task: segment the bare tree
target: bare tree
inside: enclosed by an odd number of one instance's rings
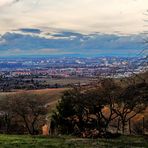
[[[146,109],[148,101],[147,99],[148,95],[148,90],[147,92],[148,85],[145,83],[141,84],[138,84],[129,86],[122,91],[120,98],[119,97],[116,101],[116,105],[114,111],[120,118],[120,122],[122,126],[122,133],[126,132],[125,131],[125,127],[127,123],[128,122],[138,114],[143,112]]]
[[[1,104],[3,112],[7,115],[12,114],[17,118],[18,117],[20,117],[22,120],[29,134],[36,134],[39,126],[39,123],[44,120],[44,115],[46,115],[47,111],[46,107],[45,109],[45,104],[46,104],[45,100],[36,95],[24,93],[23,94],[19,94],[11,95],[6,96],[6,98],[2,100],[2,104]]]

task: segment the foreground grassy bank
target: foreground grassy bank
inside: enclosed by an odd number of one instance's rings
[[[17,147],[20,148],[47,148],[45,147],[52,148],[98,148],[96,147],[101,148],[111,147],[124,148],[147,148],[148,146],[148,137],[136,136],[121,136],[120,138],[114,139],[94,139],[96,140],[90,139],[83,139],[71,137],[61,136],[63,137],[53,138],[37,136],[33,137],[29,136],[25,136],[7,135],[0,135],[0,148],[13,148]]]

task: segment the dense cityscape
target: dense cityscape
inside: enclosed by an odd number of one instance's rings
[[[50,57],[35,57],[34,58],[30,57],[26,58],[27,57],[15,58],[1,58],[0,61],[0,91],[9,91],[19,89],[37,89],[52,88],[56,88],[68,86],[72,84],[78,85],[79,83],[82,85],[87,85],[91,81],[98,77],[110,77],[117,78],[128,77],[132,75],[133,73],[136,74],[147,71],[147,57],[90,57]]]
[[[43,57],[37,57],[35,58],[0,58],[0,68],[1,66],[0,73],[1,77],[7,77],[12,78],[10,77],[28,76],[41,77],[56,78],[77,77],[86,77],[105,76],[112,77],[112,76],[116,77],[129,76],[134,72],[134,73],[138,73],[146,71],[147,67],[147,57],[98,57],[94,58],[88,57],[84,58],[78,57]]]

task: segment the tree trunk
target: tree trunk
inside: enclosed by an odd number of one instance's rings
[[[145,133],[145,120],[143,116],[143,136]]]
[[[126,133],[125,132],[125,123],[126,122],[122,121],[122,134]]]
[[[8,134],[9,133],[10,121],[9,116],[7,115],[4,116],[5,128],[6,128],[5,132]]]
[[[120,129],[120,117],[118,120],[117,131],[116,130],[117,134]]]
[[[38,115],[37,117],[36,115],[31,125],[32,127],[32,134],[35,135],[36,133],[35,125],[37,120]]]
[[[131,119],[129,119],[129,130],[130,136],[132,132],[131,127]]]
[[[23,117],[25,124],[26,127],[29,133],[29,134],[33,135],[33,134],[27,122],[25,117]]]

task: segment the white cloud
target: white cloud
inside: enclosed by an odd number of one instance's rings
[[[5,5],[13,2],[15,0],[0,0],[0,6],[4,6]]]
[[[29,27],[38,28],[45,28],[46,26],[46,31],[52,28],[56,30],[62,29],[65,30],[65,29],[83,32],[95,32],[112,33],[117,31],[123,33],[138,33],[143,31],[148,28],[144,28],[144,21],[145,17],[143,14],[147,9],[148,4],[148,0],[89,0],[22,0],[17,2],[12,5],[5,5],[12,3],[14,0],[0,0],[0,6],[4,6],[0,10],[0,25],[1,23],[0,33],[12,30],[25,27],[25,28]]]

